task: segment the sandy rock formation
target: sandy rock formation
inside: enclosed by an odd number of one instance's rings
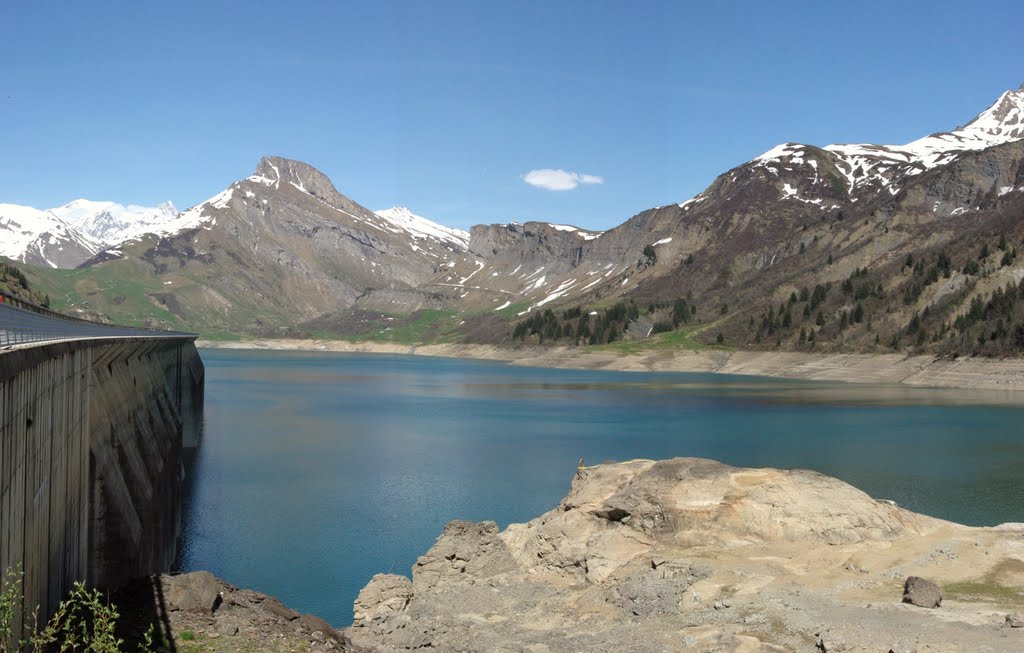
[[[875,500],[841,481],[805,470],[741,469],[706,460],[682,458],[664,461],[638,461],[578,468],[569,493],[557,508],[525,524],[513,524],[500,533],[496,524],[453,521],[413,569],[412,580],[396,575],[376,575],[356,600],[354,625],[345,632],[354,644],[376,651],[616,651],[800,651],[827,650],[1024,651],[1022,631],[1006,627],[1006,616],[1024,595],[1024,537],[1010,529],[972,529],[903,510],[889,502]],[[941,609],[927,610],[901,603],[903,578],[919,574],[947,586]]]

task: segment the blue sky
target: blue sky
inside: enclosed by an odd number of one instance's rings
[[[95,2],[0,2],[0,201],[50,208],[79,197],[148,205],[170,199],[182,209],[206,199],[254,170],[261,155],[274,154],[306,161],[328,174],[341,192],[372,209],[401,205],[451,226],[535,219],[606,229],[651,206],[682,201],[702,190],[719,174],[784,141],[901,143],[966,122],[1024,79],[1024,5],[1018,2],[957,3],[927,2],[830,3],[814,2],[514,2],[309,3],[305,2]],[[577,176],[535,174],[529,178],[576,188],[556,191],[529,185],[523,177],[535,169],[562,170]]]

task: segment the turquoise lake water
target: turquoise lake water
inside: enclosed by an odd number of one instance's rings
[[[208,570],[234,584],[272,594],[299,611],[316,613],[339,627],[351,623],[354,596],[375,572],[406,573],[451,519],[496,520],[501,526],[530,519],[554,507],[566,492],[579,458],[590,464],[610,460],[698,456],[741,466],[805,467],[841,478],[873,495],[924,513],[978,526],[1024,520],[1024,395],[674,373],[645,374],[523,368],[494,363],[420,357],[315,353],[203,350],[207,371],[205,433],[190,473],[180,568]]]

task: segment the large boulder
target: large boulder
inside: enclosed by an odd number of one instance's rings
[[[905,582],[902,602],[925,608],[935,608],[940,607],[942,600],[942,592],[940,587],[936,584],[926,579],[915,576],[910,576]]]
[[[222,598],[222,585],[214,575],[206,571],[197,571],[187,573],[162,577],[163,589],[167,605],[170,610],[201,611],[211,613],[220,605]]]

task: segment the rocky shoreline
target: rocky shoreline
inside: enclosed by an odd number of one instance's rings
[[[865,653],[1020,652],[1024,644],[1024,523],[988,528],[968,527],[907,511],[887,500],[876,500],[846,483],[811,471],[737,468],[704,459],[679,458],[661,461],[640,460],[577,468],[568,495],[555,508],[531,521],[501,529],[493,522],[453,521],[414,566],[411,577],[378,573],[358,595],[352,627],[336,631],[318,618],[293,612],[270,597],[232,587],[203,572],[158,578],[158,596],[179,651],[194,640],[210,651],[278,650],[375,652],[450,651],[541,653],[588,651],[651,653],[665,651]]]
[[[350,352],[434,356],[501,361],[523,366],[621,371],[660,372],[701,372],[857,383],[887,383],[918,387],[953,388],[1003,392],[1001,399],[1014,402],[1024,401],[1024,359],[961,358],[952,360],[920,355],[886,354],[825,354],[793,352],[654,350],[626,353],[605,349],[558,347],[528,347],[508,348],[490,345],[440,344],[417,345],[330,340],[265,339],[244,341],[199,341],[197,346],[207,348]]]

